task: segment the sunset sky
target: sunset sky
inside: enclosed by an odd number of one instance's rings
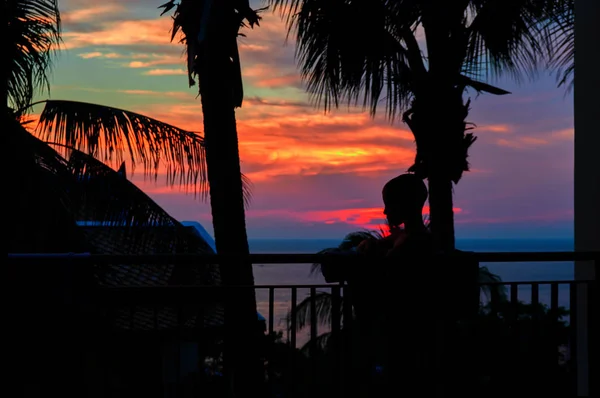
[[[381,116],[373,120],[359,108],[344,108],[327,115],[313,107],[303,89],[295,63],[293,42],[285,44],[286,30],[278,15],[266,11],[260,27],[246,31],[240,42],[246,101],[237,112],[242,168],[253,182],[253,200],[247,212],[249,238],[341,238],[345,233],[363,228],[376,228],[383,222],[380,189],[388,179],[405,171],[415,156],[412,135],[399,120],[391,124]],[[472,148],[470,159],[473,170],[465,175],[455,190],[457,238],[537,238],[572,237],[573,201],[573,114],[572,95],[557,87],[555,77],[543,71],[534,82],[524,81],[519,85],[505,79],[494,83],[513,93],[502,97],[472,93],[472,110],[469,120],[477,125],[475,132],[479,138]],[[51,98],[86,101],[127,109],[194,131],[202,131],[202,114],[196,87],[188,88],[182,44],[170,42],[170,18],[156,8],[167,0],[61,0],[64,45],[57,58],[52,79]],[[179,220],[197,220],[211,230],[209,206],[190,195],[168,188],[160,177],[156,183],[144,180],[140,169],[133,177],[140,187]]]

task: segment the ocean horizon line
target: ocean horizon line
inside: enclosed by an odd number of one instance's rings
[[[574,237],[561,237],[539,238],[499,238],[493,237],[489,238],[473,237],[457,237],[456,240],[459,241],[463,241],[467,240],[472,241],[539,241],[537,242],[546,241],[574,241]],[[248,238],[248,241],[315,241],[320,240],[331,241],[338,240],[342,242],[343,238],[332,237],[314,238],[300,237],[296,238],[278,237],[261,237],[259,238]]]

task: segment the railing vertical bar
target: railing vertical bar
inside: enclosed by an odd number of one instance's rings
[[[311,381],[312,395],[317,395],[317,368],[316,364],[318,325],[316,298],[316,288],[312,287],[310,290],[310,363]]]
[[[296,363],[295,352],[297,344],[297,332],[296,334],[297,324],[296,320],[297,314],[297,288],[292,286],[291,291],[291,309],[290,313],[291,317],[290,328],[290,345],[292,349],[291,351],[290,364],[290,381],[291,392],[292,396],[295,395],[296,387]]]
[[[353,326],[352,299],[351,297],[352,291],[348,286],[348,284],[342,283],[343,288],[343,292],[341,304],[341,310],[343,315],[343,319],[340,326],[344,330],[342,342],[343,346],[342,351],[345,356],[343,359],[343,365],[342,385],[347,390],[343,391],[345,397],[350,391],[360,391],[360,386],[355,384],[356,380],[352,376],[352,366],[353,368],[352,358],[354,358],[352,350],[357,348],[352,344]]]
[[[543,358],[543,344],[540,343],[542,337],[540,334],[540,322],[542,314],[541,313],[542,310],[539,304],[539,283],[531,283],[531,307],[533,311],[532,316],[532,333],[529,342],[530,346],[535,358]],[[540,370],[536,369],[535,370],[532,376],[538,381],[535,382],[541,382],[540,377]]]
[[[517,305],[518,303],[518,284],[516,283],[511,283],[510,286],[510,301],[512,305]]]
[[[205,353],[205,333],[206,329],[205,320],[205,307],[201,303],[198,309],[196,318],[196,322],[197,350],[197,363],[199,366],[204,363]],[[199,367],[198,370],[200,372],[203,370]]]
[[[296,349],[296,341],[297,333],[296,335],[297,324],[296,320],[297,312],[297,288],[292,286],[291,291],[291,310],[290,315],[291,313],[290,328],[290,344],[292,349]]]
[[[131,304],[128,309],[129,309],[129,314],[128,312],[129,318],[129,326],[130,330],[134,331],[134,317],[135,313],[134,306],[135,305]]]
[[[270,286],[269,291],[268,305],[269,307],[268,312],[269,320],[268,331],[269,329],[269,334],[273,334],[274,332],[274,316],[275,318],[274,309],[274,288]]]
[[[570,295],[569,308],[569,331],[570,337],[569,352],[571,361],[572,389],[572,394],[577,395],[578,391],[578,359],[577,352],[578,348],[577,335],[577,304],[578,286],[577,282],[571,282],[569,290]]]
[[[532,307],[536,308],[539,304],[539,284],[537,283],[531,283],[531,301]]]
[[[339,388],[336,389],[339,396],[343,396],[345,387],[343,378],[342,365],[343,361],[342,354],[342,348],[340,339],[341,331],[341,290],[339,285],[332,287],[332,312],[331,317],[332,321],[331,326],[331,337],[333,340],[335,364],[333,367],[333,373],[334,380],[339,380]]]
[[[181,345],[183,329],[183,305],[179,304],[177,308],[177,333],[176,342],[175,369],[176,373],[175,378],[175,396],[178,398],[182,396],[181,385]]]
[[[539,299],[539,283],[531,283],[531,305],[533,309],[533,321],[534,333],[539,333],[539,323],[541,315],[540,311],[541,311],[539,304],[540,304]],[[534,339],[534,343],[538,343],[538,339]]]
[[[316,288],[312,287],[310,290],[310,317],[311,321],[310,327],[311,355],[316,354],[316,341],[318,333],[318,324],[317,326],[318,320],[317,316],[316,295]]]
[[[114,315],[113,304],[111,302],[106,310],[105,321],[102,325],[102,330],[104,338],[99,339],[103,349],[101,353],[102,373],[104,387],[103,392],[104,397],[112,396],[111,374],[110,371],[112,368],[111,363],[112,357],[110,350],[114,350],[113,337],[114,329],[113,331],[111,325]]]
[[[556,317],[558,313],[558,306],[559,288],[559,284],[557,283],[552,283],[551,286],[551,295],[550,299],[551,301],[550,305],[550,309],[553,315],[553,320],[556,321]]]
[[[559,329],[558,325],[559,315],[558,309],[559,307],[559,283],[551,283],[550,288],[550,313],[549,311],[551,326],[549,332],[552,337],[555,341],[560,342]]]
[[[512,282],[514,283],[510,283],[510,299],[511,313],[510,322],[511,322],[516,324],[518,317],[519,289],[519,285],[520,284]]]
[[[158,322],[158,306],[156,305],[157,306],[153,306],[153,325],[154,331],[157,331],[159,327]]]

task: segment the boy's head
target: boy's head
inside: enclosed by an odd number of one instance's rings
[[[403,174],[394,178],[386,183],[383,189],[382,194],[385,207],[384,213],[391,227],[396,227],[402,224],[408,219],[415,219],[417,216],[422,218],[422,210],[428,195],[427,189],[422,179],[413,174]]]

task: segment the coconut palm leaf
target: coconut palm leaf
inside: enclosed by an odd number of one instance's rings
[[[551,0],[516,0],[512,1],[498,0],[469,0],[465,9],[472,17],[465,29],[466,51],[463,63],[463,73],[469,75],[486,79],[493,76],[497,76],[507,73],[517,80],[524,76],[532,77],[539,66],[543,52],[543,44],[540,39],[543,28],[542,23]]]
[[[332,321],[333,295],[328,292],[317,292],[314,297],[316,312],[316,318],[319,325],[330,326]],[[311,317],[312,319],[311,307],[312,297],[308,296],[299,303],[297,304],[295,317],[296,321],[296,332],[300,332],[306,327],[311,325]],[[340,298],[341,305],[339,309],[341,318],[343,325],[344,313],[344,306],[345,304],[343,298]],[[286,319],[286,324],[291,326],[292,313],[288,312]]]
[[[132,170],[137,163],[142,163],[145,174],[156,177],[161,167],[165,167],[167,183],[171,185],[178,183],[193,188],[202,195],[208,194],[203,139],[198,133],[184,130],[140,114],[107,106],[74,101],[56,100],[46,100],[44,109],[41,113],[36,133],[42,140],[56,142],[83,151],[103,161],[119,165],[126,160],[130,162]]]
[[[363,230],[365,231],[358,231],[347,234],[337,248],[327,248],[320,251],[316,254],[340,254],[355,251],[360,243],[367,239],[381,239],[384,235],[383,230],[377,231]],[[321,273],[323,264],[317,263],[312,264],[310,274],[313,275],[317,275]]]
[[[575,16],[575,0],[557,0],[549,11],[544,33],[549,40],[548,52],[550,55],[550,67],[557,70],[557,75],[559,86],[566,86],[568,91],[574,87],[574,80],[575,34],[574,24]]]
[[[35,93],[49,90],[48,74],[52,63],[53,49],[57,47],[60,42],[60,16],[57,0],[5,0],[3,11],[7,24],[4,33],[3,43],[5,43],[3,59],[8,60],[4,65],[7,92],[2,94],[7,96],[8,104],[15,109],[27,109]]]
[[[310,356],[314,347],[320,352],[327,352],[330,346],[330,341],[333,334],[330,332],[325,333],[321,334],[314,339],[312,339],[306,343],[300,348],[300,352],[306,356]]]
[[[268,2],[285,17],[288,27],[288,35],[294,33],[296,42],[296,55],[303,79],[307,82],[307,89],[315,103],[326,110],[339,107],[340,102],[360,103],[374,115],[380,100],[384,96],[388,115],[394,115],[409,104],[412,96],[411,89],[424,71],[422,57],[411,30],[411,24],[404,24],[397,30],[391,22],[395,16],[389,6],[379,1],[360,1],[278,0]],[[407,43],[401,42],[399,37],[407,29],[412,39]],[[349,29],[350,22],[359,25]]]
[[[461,84],[462,84],[466,87],[470,87],[474,88],[477,92],[485,92],[496,95],[503,95],[510,94],[510,92],[483,82],[477,81],[463,75],[460,75]]]
[[[506,301],[508,298],[507,290],[506,286],[501,284],[502,280],[498,275],[494,274],[485,266],[481,266],[479,269],[478,278],[478,282],[480,286],[481,293],[484,294],[487,300],[492,300]]]

